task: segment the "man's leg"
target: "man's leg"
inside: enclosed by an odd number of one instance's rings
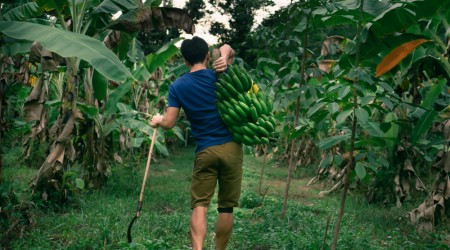
[[[193,250],[202,250],[205,236],[206,234],[207,229],[207,225],[206,216],[208,208],[206,207],[199,206],[194,208],[192,214],[190,222],[190,230]]]
[[[234,221],[233,208],[238,207],[238,203],[240,196],[242,181],[242,174],[243,154],[242,145],[230,141],[229,143],[223,144],[220,157],[220,172],[218,178],[219,187],[218,194],[218,213],[219,211],[218,220],[216,226],[216,249],[226,249],[227,242],[231,236]]]
[[[227,243],[231,235],[234,221],[234,217],[233,213],[232,213],[232,208],[227,208],[231,211],[220,211],[219,207],[219,212],[218,219],[215,230],[216,249],[219,250],[225,250],[226,248]]]

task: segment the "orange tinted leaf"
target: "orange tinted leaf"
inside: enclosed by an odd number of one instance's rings
[[[417,47],[421,44],[426,42],[430,40],[422,39],[418,39],[416,40],[410,41],[403,44],[393,50],[387,55],[386,55],[376,69],[376,76],[378,77],[383,74],[390,70],[394,67],[399,63]]]

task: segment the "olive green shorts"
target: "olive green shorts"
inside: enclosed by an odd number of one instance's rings
[[[215,191],[216,183],[219,187],[218,192],[218,207],[224,208],[233,207],[237,207],[240,196],[242,180],[242,172],[243,156],[242,145],[235,142],[229,142],[224,144],[209,147],[201,151],[196,154],[192,176],[191,187],[191,209],[198,206],[209,207],[210,203]]]

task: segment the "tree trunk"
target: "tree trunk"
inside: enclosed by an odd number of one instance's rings
[[[78,76],[75,75],[79,70],[73,68],[70,59],[67,59],[68,65],[66,84],[59,115],[56,122],[51,129],[50,134],[51,141],[53,140],[49,155],[41,166],[36,175],[31,179],[30,188],[35,192],[41,192],[41,197],[46,201],[49,197],[49,190],[55,190],[62,194],[65,192],[64,187],[62,187],[62,178],[67,161],[74,159],[75,153],[71,141],[71,137],[76,121],[81,120],[82,116],[76,107],[77,94]]]
[[[291,180],[292,172],[296,166],[294,163],[295,141],[295,137],[291,143],[291,149],[289,159],[289,170],[287,180],[284,197],[283,206],[281,214],[281,218],[285,217],[287,202],[289,189]],[[306,18],[306,29],[303,40],[303,44],[304,52],[302,56],[301,68],[300,77],[300,84],[299,82],[300,88],[303,84],[303,82],[305,73],[306,53],[309,32],[309,23],[310,13]],[[300,95],[299,95],[296,102],[294,118],[294,128],[298,126],[299,115],[300,105]]]
[[[267,151],[267,145],[262,145],[263,153],[263,164],[261,168],[260,177],[259,181],[258,190],[259,194],[262,194],[262,183],[264,175],[266,163]]]
[[[93,187],[97,187],[102,186],[105,175],[105,171],[101,171],[105,168],[103,161],[105,150],[104,136],[102,132],[102,128],[98,128],[104,125],[102,124],[97,124],[92,120],[85,123],[84,125],[87,126],[86,135],[86,141],[85,139],[86,146],[84,154],[83,168],[85,172],[83,178],[86,183],[90,183]],[[84,76],[85,103],[90,106],[96,106],[95,102],[95,98],[93,94],[93,84],[92,82],[94,69],[90,69]]]
[[[281,215],[282,220],[285,216],[287,204],[288,196],[293,169],[294,163],[293,165],[294,159],[293,161],[294,156],[295,140],[294,138],[291,143],[291,149],[289,159],[289,167],[287,180],[285,188],[284,198],[283,202],[283,206],[281,214]]]
[[[344,179],[344,188],[342,194],[339,213],[334,231],[331,249],[336,250],[337,246],[337,242],[339,234],[345,207],[345,203],[347,194],[349,187],[349,181],[350,173],[352,169],[354,160],[354,146],[356,130],[357,122],[357,118],[355,112],[358,106],[357,97],[357,90],[356,86],[358,80],[356,76],[353,82],[353,116],[350,149],[348,163],[346,166],[346,171]],[[358,23],[357,38],[356,50],[355,63],[355,69],[359,68],[359,57],[361,41],[362,25],[362,18],[363,12],[364,0],[361,0],[360,5],[360,18]]]
[[[2,110],[3,95],[2,86],[0,86],[0,142],[3,141],[3,124],[2,120],[3,114],[2,115],[3,109]],[[0,148],[0,185],[2,182],[2,177],[3,159],[3,150],[1,145]]]

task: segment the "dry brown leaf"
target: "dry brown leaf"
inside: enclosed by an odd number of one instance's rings
[[[326,38],[322,43],[321,51],[321,55],[324,56],[332,55],[336,54],[340,50],[339,46],[345,46],[345,44],[347,41],[347,39],[345,37],[336,35],[335,36],[331,36]]]
[[[190,34],[194,34],[194,24],[192,18],[188,14],[186,10],[175,8],[154,8],[142,7],[125,14],[124,14],[110,24],[108,28],[114,30],[130,32],[144,31],[163,30],[170,28],[176,28],[181,29]]]
[[[376,70],[376,76],[378,77],[383,74],[387,72],[393,68],[399,63],[407,56],[417,47],[422,44],[429,41],[430,40],[422,39],[415,39],[417,40],[410,41],[403,44],[393,50],[387,55],[386,55],[377,67]]]
[[[422,182],[421,182],[417,177],[415,185],[416,190],[422,191],[426,190],[426,188]]]
[[[122,164],[123,162],[122,158],[119,156],[117,152],[115,153],[114,154],[114,158],[118,163]]]
[[[104,39],[103,41],[107,48],[112,49],[116,47],[118,45],[120,41],[121,33],[120,31],[111,30],[108,34]]]
[[[103,176],[106,171],[107,167],[103,161],[104,160],[99,160],[96,165],[96,167],[99,173],[101,173]]]
[[[445,123],[444,130],[443,128],[444,132],[444,139],[448,141],[450,141],[450,119],[448,119]],[[450,92],[450,89],[449,90]]]
[[[41,60],[41,51],[43,48],[39,43],[35,42],[34,41],[30,49],[29,57],[29,61],[32,62],[40,62]]]
[[[26,102],[36,101],[40,99],[43,87],[43,77],[40,77],[37,82],[37,83],[34,87],[30,94],[28,96],[26,100]]]
[[[450,177],[447,176],[446,186],[445,193],[445,200],[448,200],[450,197]]]
[[[67,146],[66,144],[66,151],[65,149],[67,157],[70,161],[74,161],[76,156],[76,151],[74,147],[72,142],[69,142]]]
[[[409,171],[413,173],[414,175],[416,174],[414,169],[412,165],[410,160],[408,159],[407,158],[404,162],[403,166],[403,170],[405,171]]]
[[[36,121],[40,120],[42,112],[44,111],[44,106],[43,104],[35,103],[26,103],[24,109],[24,117],[27,122]]]

